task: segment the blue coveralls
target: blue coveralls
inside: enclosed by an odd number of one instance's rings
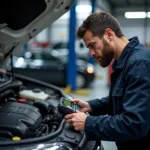
[[[116,141],[119,150],[138,150],[142,148],[142,150],[150,149],[150,49],[139,43],[138,37],[133,37],[135,38],[129,39],[128,45],[124,49],[118,61],[113,62],[113,72],[111,76],[111,85],[110,89],[109,96],[105,98],[88,101],[92,109],[92,116],[88,116],[85,123],[85,131],[86,135],[89,140],[97,140]]]

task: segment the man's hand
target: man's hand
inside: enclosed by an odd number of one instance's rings
[[[74,99],[70,101],[79,106],[81,112],[91,112],[92,110],[88,102],[81,100],[77,99]]]
[[[87,117],[87,115],[85,113],[77,111],[77,113],[70,114],[65,116],[66,122],[70,124],[70,125],[74,127],[75,130],[79,131],[83,131],[85,127],[85,121]]]

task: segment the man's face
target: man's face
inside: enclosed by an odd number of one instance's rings
[[[114,49],[107,41],[104,37],[101,39],[97,36],[93,36],[91,32],[89,31],[87,31],[84,36],[83,39],[86,45],[89,49],[90,51],[90,55],[94,57],[94,59],[96,59],[102,67],[107,67],[109,65],[113,58],[114,54]]]

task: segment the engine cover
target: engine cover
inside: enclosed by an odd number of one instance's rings
[[[2,136],[6,138],[10,138],[16,136],[18,136],[22,138],[22,139],[27,138],[30,134],[30,133],[35,131],[40,125],[42,121],[42,117],[39,111],[36,107],[28,105],[29,104],[24,104],[16,102],[9,102],[0,106],[0,136]]]

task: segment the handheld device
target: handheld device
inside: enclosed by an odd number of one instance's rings
[[[58,109],[61,114],[65,115],[73,113],[77,112],[75,111],[80,109],[79,108],[76,104],[72,103],[69,99],[62,97],[60,101],[60,104],[58,105]]]

